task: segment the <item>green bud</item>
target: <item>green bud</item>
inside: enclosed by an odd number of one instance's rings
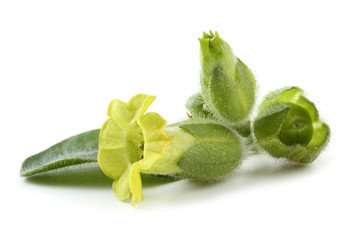
[[[249,68],[235,56],[230,46],[224,40],[220,38],[216,31],[214,35],[210,30],[210,34],[204,33],[200,40],[201,56],[201,82],[202,94],[208,109],[215,117],[223,122],[227,125],[236,126],[249,116],[255,101],[255,94],[256,84],[254,76]]]
[[[271,156],[279,158],[286,158],[292,161],[300,163],[309,163],[315,160],[327,144],[330,136],[330,130],[327,124],[323,123],[319,118],[318,112],[314,104],[304,97],[304,92],[300,89],[296,87],[290,87],[270,92],[265,98],[259,108],[259,112],[254,122],[254,133],[259,145],[267,151]]]
[[[197,93],[193,95],[186,101],[185,106],[188,110],[193,118],[206,118],[211,117],[211,113],[207,110],[205,105],[203,104],[205,103],[201,93]]]

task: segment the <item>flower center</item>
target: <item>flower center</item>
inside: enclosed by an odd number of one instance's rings
[[[312,137],[313,133],[313,129],[311,117],[307,111],[302,107],[291,103],[287,103],[291,108],[288,114],[283,123],[282,129],[279,134],[280,141],[286,145],[290,145],[299,144],[304,146],[308,144]]]
[[[143,159],[144,157],[144,142],[141,142],[138,147],[142,152],[139,158],[139,161]]]

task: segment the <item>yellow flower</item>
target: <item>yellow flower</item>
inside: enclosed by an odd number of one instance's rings
[[[238,134],[232,130],[212,120],[200,119],[185,121],[166,126],[166,122],[159,114],[151,112],[145,114],[145,112],[156,97],[142,94],[138,94],[126,103],[119,100],[113,100],[110,104],[108,110],[109,119],[102,126],[99,138],[99,145],[98,162],[103,172],[114,180],[113,189],[117,197],[121,200],[130,198],[132,205],[143,200],[142,189],[141,173],[148,174],[180,176],[208,182],[220,179],[226,176],[236,168],[241,162],[242,153],[241,140]]]
[[[142,189],[142,184],[140,172],[149,173],[153,173],[152,168],[156,168],[156,162],[160,160],[164,155],[167,147],[171,140],[165,132],[166,121],[158,114],[152,112],[144,114],[156,97],[142,94],[138,94],[131,99],[126,103],[116,99],[111,102],[108,109],[108,114],[109,118],[103,125],[100,132],[99,141],[98,163],[102,170],[106,175],[114,180],[113,185],[113,189],[117,197],[122,200],[131,198],[132,205],[143,200]]]

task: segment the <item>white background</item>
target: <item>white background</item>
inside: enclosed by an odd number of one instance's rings
[[[360,205],[359,189],[360,172],[359,142],[360,18],[358,1],[258,1],[155,1],[79,1],[75,0],[49,1],[5,1],[0,2],[0,95],[1,117],[0,156],[1,178],[1,239],[148,239],[359,239]],[[19,176],[20,165],[24,159],[74,134],[100,127],[106,119],[107,104],[115,97],[125,101],[139,92],[158,96],[149,111],[159,112],[170,123],[187,118],[184,101],[199,89],[199,36],[210,29],[215,30],[231,45],[236,55],[252,69],[259,84],[258,95],[260,100],[269,91],[285,86],[297,85],[305,90],[309,99],[315,102],[323,119],[331,125],[332,135],[328,149],[309,167],[298,169],[285,169],[280,161],[264,156],[250,157],[233,177],[219,184],[204,186],[187,181],[144,184],[144,201],[132,208],[129,203],[117,200],[111,188],[111,182],[93,172],[95,178],[87,178],[76,172],[63,180],[50,178],[28,180]]]

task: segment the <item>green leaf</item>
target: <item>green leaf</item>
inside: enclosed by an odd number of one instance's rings
[[[26,159],[23,163],[21,167],[20,176],[30,176],[36,174],[69,166],[86,163],[93,162],[97,162],[98,147],[99,141],[99,133],[100,129],[93,130],[76,135],[64,140],[61,142],[56,144],[45,150]]]

